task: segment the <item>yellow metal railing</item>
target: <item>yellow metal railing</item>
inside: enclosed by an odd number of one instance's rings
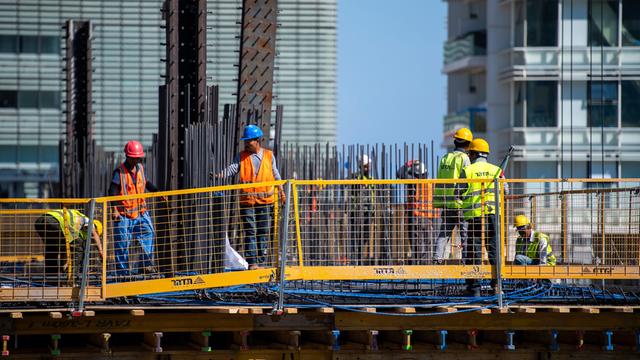
[[[85,300],[92,301],[106,298],[267,282],[286,280],[440,279],[538,278],[611,279],[640,279],[640,179],[561,179],[507,180],[290,180],[290,192],[284,200],[277,189],[288,181],[202,188],[95,199],[93,218],[102,222],[104,229],[100,241],[103,253],[91,241],[87,273],[81,273],[84,240],[68,244],[55,226],[43,232],[43,224],[54,224],[45,215],[54,209],[77,209],[89,217],[90,199],[0,199],[0,301],[67,301],[77,299],[82,278],[86,279]],[[556,266],[514,264],[518,235],[513,226],[514,217],[521,214],[529,216],[534,229],[548,235]],[[481,184],[479,195],[485,210],[494,206],[500,211],[495,215],[486,210],[470,229],[461,231],[458,216],[465,211],[434,209],[435,188],[454,189],[459,199],[469,184]],[[251,204],[251,196],[273,188],[273,201],[266,204]],[[133,219],[122,215],[123,202],[147,209]],[[491,255],[497,249],[497,267]],[[492,226],[497,233],[495,238],[490,231]]]

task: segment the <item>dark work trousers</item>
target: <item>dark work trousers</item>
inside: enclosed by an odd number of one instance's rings
[[[369,244],[370,238],[371,220],[373,213],[370,206],[366,205],[361,205],[356,208],[360,211],[352,210],[350,218],[350,248],[349,263],[352,265],[366,265],[367,261],[362,257],[366,252],[366,248]]]
[[[52,216],[46,214],[37,218],[34,225],[37,234],[43,241],[45,245],[44,262],[44,266],[45,283],[51,285],[57,285],[61,280],[66,282],[66,275],[64,271],[64,266],[67,261],[66,247],[64,233],[60,227],[60,223]]]
[[[252,206],[242,205],[240,210],[244,235],[244,255],[249,265],[257,264],[263,266],[272,264],[267,264],[268,249],[271,242],[272,217],[274,206],[273,204],[257,204]]]
[[[468,231],[468,236],[467,243],[464,249],[463,257],[466,265],[478,265],[482,264],[482,240],[484,231],[484,236],[485,246],[488,252],[489,263],[494,266],[496,262],[495,230],[494,217],[493,213],[484,216],[484,229],[482,217],[473,218],[469,220]],[[480,281],[477,279],[466,279],[467,290],[472,290],[480,287]],[[491,286],[494,287],[497,283],[496,279],[491,279]]]

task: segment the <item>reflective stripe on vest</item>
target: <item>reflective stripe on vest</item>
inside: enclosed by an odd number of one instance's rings
[[[71,209],[66,209],[66,211],[60,209],[47,212],[46,214],[56,219],[60,225],[60,228],[63,232],[66,241],[70,243],[79,238],[83,239],[86,238],[86,232],[82,231],[81,230],[84,224],[88,222],[88,218],[79,211]]]
[[[539,248],[540,240],[543,239],[547,242],[547,258],[546,265],[556,266],[556,257],[552,254],[552,250],[549,237],[545,234],[536,231],[534,234],[534,241],[528,244],[526,251],[526,256],[533,260],[540,261],[539,254]]]
[[[475,179],[489,179],[485,182],[469,182],[467,189],[462,195],[463,218],[467,220],[489,214],[495,214],[495,195],[493,190],[494,186],[493,180],[502,174],[500,167],[494,165],[486,162],[476,162],[464,168],[466,178],[470,180]]]
[[[240,169],[239,173],[240,177],[240,182],[244,184],[251,183],[266,182],[275,181],[272,164],[273,160],[273,153],[269,150],[263,148],[263,157],[257,175],[256,174],[251,156],[252,154],[246,151],[240,152]],[[241,195],[240,200],[243,205],[267,204],[271,204],[275,202],[275,186],[262,186],[264,187],[245,188],[241,189]]]
[[[440,161],[437,176],[438,179],[459,179],[461,171],[464,165],[464,160],[469,157],[466,153],[459,151],[448,152]],[[433,206],[437,208],[448,208],[453,209],[460,208],[461,204],[455,200],[455,192],[456,184],[436,184],[433,195]]]
[[[432,193],[433,184],[429,183],[423,183],[417,184],[415,186],[413,197],[410,202],[409,207],[413,209],[414,216],[428,218],[436,218],[437,216],[436,210],[433,208],[432,203],[433,200]]]
[[[142,164],[136,164],[136,176],[135,183],[130,171],[128,171],[123,162],[118,168],[120,176],[120,195],[142,194],[145,192],[146,184],[146,179],[144,173],[144,169]],[[122,200],[120,206],[117,206],[118,212],[123,216],[133,219],[146,212],[146,202],[144,198],[136,198],[134,199]]]

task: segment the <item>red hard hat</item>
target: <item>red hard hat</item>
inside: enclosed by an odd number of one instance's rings
[[[141,143],[137,141],[133,140],[126,142],[126,144],[124,150],[126,156],[132,158],[141,158],[145,156],[143,147]]]

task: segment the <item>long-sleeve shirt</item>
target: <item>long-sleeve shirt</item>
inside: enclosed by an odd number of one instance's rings
[[[238,154],[234,159],[234,161],[224,169],[221,171],[222,177],[226,178],[234,176],[239,173],[240,169],[240,155]],[[251,154],[251,159],[253,164],[254,172],[254,176],[258,176],[257,175],[259,171],[264,154],[264,149],[260,149],[258,153]],[[274,179],[277,181],[282,180],[278,169],[276,165],[276,161],[275,156],[272,156],[272,171]]]
[[[116,196],[120,194],[120,169],[116,168],[112,174],[112,181],[108,190],[108,196]],[[146,180],[146,181],[145,190],[149,192],[157,192],[159,188],[152,183],[150,181]],[[130,170],[125,162],[125,167],[131,173],[134,180],[136,177],[135,171],[135,167]],[[144,176],[147,180],[146,168],[145,167],[145,172]]]
[[[516,240],[516,255],[527,255],[527,249],[529,245],[536,241],[535,236],[535,231],[532,230],[529,238],[527,239],[520,237]],[[539,236],[538,239],[539,242],[538,247],[538,257],[540,265],[547,265],[547,259],[549,255],[548,248],[548,243],[545,236]]]

